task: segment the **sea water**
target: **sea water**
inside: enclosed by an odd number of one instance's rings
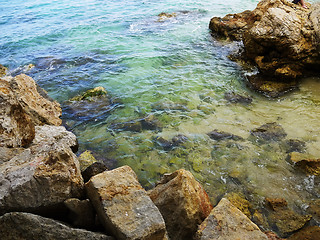
[[[227,57],[237,47],[237,43],[221,42],[211,36],[208,26],[211,17],[255,9],[258,0],[201,0],[161,0],[157,1],[143,0],[85,0],[81,1],[69,0],[60,1],[52,0],[14,0],[6,1],[0,0],[0,24],[1,28],[0,43],[0,63],[8,67],[12,75],[25,73],[33,77],[39,85],[47,91],[49,96],[60,103],[64,111],[62,116],[65,126],[77,135],[80,145],[80,153],[89,148],[99,160],[113,167],[127,164],[135,170],[141,183],[147,188],[153,187],[163,174],[182,168],[189,170],[205,187],[213,202],[220,198],[227,192],[240,192],[257,204],[267,197],[284,197],[291,204],[302,208],[311,201],[320,197],[319,177],[310,176],[296,168],[287,159],[287,143],[290,138],[304,143],[303,151],[320,159],[320,107],[320,78],[305,79],[295,91],[274,99],[264,97],[247,88],[241,67]],[[96,86],[103,86],[114,103],[88,103],[79,110],[70,110],[70,98]],[[287,134],[286,139],[274,142],[260,143],[250,140],[250,130],[271,122],[279,123]],[[117,124],[147,118],[152,118],[162,127],[130,131],[112,128]],[[243,137],[241,141],[228,140],[218,141],[210,139],[207,133],[215,129]],[[251,104],[230,103],[223,97],[227,91],[253,98]],[[175,17],[162,19],[158,16],[161,12],[174,13]],[[170,145],[176,135],[182,142],[178,145]],[[29,64],[35,65],[30,69]]]

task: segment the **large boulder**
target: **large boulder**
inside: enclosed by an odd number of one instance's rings
[[[38,239],[45,240],[58,240],[62,239],[75,240],[114,240],[114,238],[100,233],[91,232],[86,230],[72,228],[66,225],[54,220],[46,218],[36,215],[28,213],[18,212],[12,212],[4,215],[0,217],[0,239],[13,240],[34,240]]]
[[[51,208],[64,203],[62,202],[69,198],[82,196],[83,186],[83,180],[80,173],[79,162],[70,147],[75,144],[76,137],[71,133],[66,131],[64,127],[50,126],[37,126],[34,140],[30,147],[20,152],[11,159],[0,165],[0,214],[11,211],[36,211]]]
[[[223,18],[213,18],[210,23],[210,29],[215,33],[233,40],[243,40],[245,56],[257,65],[261,73],[281,79],[290,79],[300,77],[308,70],[312,69],[314,70],[319,69],[320,63],[320,51],[319,47],[320,39],[320,28],[319,30],[320,21],[319,17],[320,11],[319,3],[313,4],[309,9],[305,9],[298,5],[286,0],[261,0],[253,11],[248,11],[238,14],[230,14]]]
[[[208,195],[202,187],[200,183],[196,181],[192,174],[188,171],[181,169],[173,173],[164,175],[164,176],[158,185],[153,189],[148,192],[149,196],[159,209],[165,220],[169,237],[176,240],[183,239],[191,239],[195,233],[199,224],[208,216],[212,208]]]
[[[257,240],[268,240],[268,238],[254,223],[237,208],[230,203],[230,201],[225,198],[223,198],[216,207],[212,210],[210,214],[200,226],[197,232],[196,239],[199,240],[210,240],[214,239],[221,240],[232,240],[236,239]]]
[[[96,210],[101,223],[105,227],[106,231],[110,231],[119,240],[126,239],[161,240],[166,239],[166,234],[165,223],[159,211],[139,183],[136,175],[132,169],[128,166],[124,166],[113,170],[101,173],[92,177],[86,184],[87,193],[93,205]]]

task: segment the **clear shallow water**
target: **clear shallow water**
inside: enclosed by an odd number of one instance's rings
[[[307,79],[301,84],[300,89],[277,99],[268,99],[252,92],[244,85],[241,69],[226,57],[235,46],[218,42],[212,38],[208,29],[210,18],[256,8],[257,0],[194,1],[190,0],[160,1],[71,1],[14,1],[1,1],[0,18],[1,33],[0,38],[0,63],[9,67],[13,74],[24,72],[31,76],[56,100],[67,110],[68,106],[67,100],[88,89],[102,85],[117,103],[111,107],[101,108],[89,106],[84,114],[74,115],[65,110],[63,117],[66,126],[78,136],[81,150],[91,149],[99,159],[106,159],[112,167],[128,164],[136,171],[142,184],[146,187],[152,187],[162,174],[181,168],[189,169],[204,185],[214,201],[228,191],[242,192],[255,203],[266,197],[284,197],[293,205],[303,208],[312,200],[320,197],[319,178],[307,176],[296,169],[285,160],[287,155],[284,141],[259,145],[247,139],[251,130],[269,122],[278,122],[288,134],[287,139],[297,139],[306,143],[306,152],[320,158],[319,118],[320,78]],[[163,125],[163,130],[144,130],[140,132],[124,131],[115,131],[111,129],[112,124],[134,120],[151,115]],[[215,129],[228,132],[244,137],[244,141],[213,141],[206,134]],[[253,97],[253,104],[245,105],[228,103],[224,98],[224,93],[231,91]],[[180,146],[167,149],[157,143],[154,139],[159,136],[169,141],[178,134],[184,134],[188,140]],[[157,15],[162,12],[177,12],[177,17],[159,21]],[[36,66],[26,72],[24,67],[30,63]]]

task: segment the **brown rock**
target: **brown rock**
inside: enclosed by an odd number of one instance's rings
[[[189,171],[181,169],[173,173],[164,175],[164,176],[158,185],[147,193],[159,209],[165,220],[169,237],[176,240],[181,239],[191,239],[197,229],[197,227],[209,214],[212,208],[208,195],[199,183],[195,179]]]
[[[308,174],[316,175],[316,176],[320,175],[320,159],[317,159],[313,157],[310,155],[297,152],[291,152],[289,155],[289,160],[296,166],[301,169]]]
[[[264,232],[267,236],[269,240],[284,240],[284,239],[279,237],[278,235],[273,232],[267,231],[269,232]]]
[[[165,224],[163,219],[159,211],[153,203],[139,183],[135,174],[129,166],[124,166],[110,171],[106,171],[95,176],[90,179],[86,186],[87,193],[97,212],[99,218],[106,231],[112,232],[119,240],[124,239],[129,239],[160,240],[165,239],[166,235]]]
[[[267,203],[272,209],[272,210],[276,211],[279,210],[286,208],[287,208],[287,201],[283,198],[267,198],[265,199]]]
[[[320,199],[315,199],[317,200],[314,200],[310,203],[308,208],[307,211],[308,213],[312,215],[313,219],[317,221],[318,222],[320,222]]]
[[[220,240],[233,240],[237,239],[254,240],[268,240],[267,236],[252,222],[237,208],[231,204],[229,200],[223,198],[216,207],[212,210],[210,214],[200,226],[199,226],[196,237],[197,240],[210,240],[215,239]]]
[[[0,77],[2,77],[6,75],[7,73],[7,68],[0,64]]]
[[[94,162],[94,163],[87,167],[82,173],[83,178],[85,182],[89,181],[91,177],[92,177],[109,169],[107,167],[104,163],[98,162]]]
[[[288,240],[319,240],[320,236],[320,227],[318,226],[309,226],[296,233],[295,233],[288,238]]]
[[[251,214],[250,210],[252,207],[249,201],[244,198],[241,194],[235,193],[230,193],[228,194],[227,194],[226,198],[230,201],[232,205],[236,207],[249,218],[251,218]]]

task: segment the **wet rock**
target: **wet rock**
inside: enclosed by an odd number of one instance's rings
[[[0,166],[0,214],[10,211],[35,211],[53,208],[63,203],[63,201],[69,198],[82,196],[83,186],[83,181],[80,172],[78,160],[70,148],[71,143],[69,136],[73,135],[74,140],[76,137],[71,133],[66,131],[64,127],[50,126],[37,126],[35,138],[31,146],[25,150]],[[48,127],[56,130],[47,131]],[[64,129],[65,134],[61,133],[60,129]]]
[[[120,131],[124,131],[141,132],[142,130],[142,125],[140,121],[134,120],[132,121],[131,121],[119,123],[111,124],[113,125],[109,126],[110,129]]]
[[[35,134],[35,130],[34,123],[28,114],[17,99],[14,92],[11,87],[9,82],[0,78],[0,147],[27,147],[33,141]]]
[[[315,199],[317,200],[314,200],[310,203],[308,209],[307,207],[307,212],[312,215],[313,219],[319,223],[320,223],[320,199]]]
[[[6,75],[7,73],[7,68],[0,64],[0,77],[2,77]]]
[[[161,122],[153,115],[149,115],[151,116],[148,116],[142,119],[141,122],[142,128],[145,130],[157,130],[161,131],[163,127]]]
[[[87,91],[80,95],[72,98],[70,101],[81,101],[83,100],[92,101],[96,98],[98,98],[102,96],[106,96],[107,92],[104,87],[98,86],[100,87],[95,87],[97,88],[87,90]]]
[[[287,149],[286,152],[287,153],[295,152],[304,153],[306,149],[306,143],[300,140],[296,139],[290,139],[286,141],[285,142],[285,148]]]
[[[159,136],[155,137],[153,141],[154,141],[154,143],[162,148],[166,151],[171,150],[173,147],[174,146],[172,141],[164,139],[163,137],[157,137]]]
[[[104,163],[98,162],[94,162],[94,163],[87,167],[82,173],[82,174],[84,181],[85,182],[89,181],[91,177],[92,177],[109,169],[107,167]]]
[[[174,136],[171,141],[173,145],[174,146],[178,146],[186,142],[187,140],[188,142],[188,137],[182,134],[177,134],[179,135]]]
[[[303,229],[296,233],[295,233],[288,238],[288,240],[318,240],[320,235],[320,227],[318,226],[310,226]]]
[[[161,240],[165,238],[166,231],[164,221],[159,211],[153,203],[139,183],[135,174],[129,166],[124,166],[110,171],[106,171],[95,176],[90,179],[86,186],[87,193],[96,210],[102,224],[106,230],[112,232],[117,239],[148,239]]]
[[[188,108],[184,105],[176,103],[170,101],[166,102],[165,102],[160,101],[153,104],[152,105],[152,109],[155,111],[164,111],[173,110],[188,111]]]
[[[274,122],[272,123],[268,123],[261,126],[252,130],[251,132],[251,136],[250,137],[257,141],[267,142],[270,141],[278,141],[286,137],[287,135],[283,128],[278,124]]]
[[[264,232],[267,236],[269,240],[286,240],[282,238],[281,238],[276,234],[274,232],[266,231],[268,232]]]
[[[197,227],[209,214],[212,208],[208,195],[202,187],[188,171],[182,169],[170,174],[165,174],[159,183],[155,188],[148,191],[149,196],[159,209],[165,220],[169,237],[171,239],[179,240],[180,239],[191,239],[197,229]]]
[[[164,21],[168,19],[173,18],[177,16],[177,13],[173,13],[175,12],[171,13],[161,12],[162,13],[158,14],[158,18],[159,16],[158,21],[160,22]]]
[[[80,200],[76,198],[71,198],[64,201],[64,205],[68,208],[69,212],[68,217],[70,221],[71,221],[73,226],[88,229],[93,229],[95,226],[95,217],[96,215],[92,205],[89,199],[81,200]]]
[[[33,214],[20,212],[12,212],[4,215],[0,217],[0,239],[13,240],[39,239],[46,240],[60,239],[81,240],[114,240],[114,238],[105,235],[100,233],[96,233],[81,229],[72,228],[68,226],[57,221],[39,216]]]
[[[296,152],[291,152],[289,155],[289,161],[291,162],[297,167],[301,169],[308,174],[316,175],[316,176],[320,175],[320,159],[317,159],[310,155]]]
[[[86,169],[88,167],[94,163],[97,162],[97,161],[94,156],[93,156],[91,151],[87,150],[85,151],[79,155],[78,159],[80,164],[80,168],[81,172],[84,172]]]
[[[283,198],[266,198],[265,200],[269,207],[271,207],[273,211],[277,211],[282,209],[287,208],[287,201]]]
[[[251,97],[247,97],[237,94],[233,92],[226,92],[224,96],[224,98],[228,101],[232,103],[248,104],[252,103],[252,99]]]
[[[236,136],[236,135],[215,129],[215,130],[212,131],[207,134],[211,139],[219,141],[223,140],[227,140],[229,139],[237,141],[239,140],[243,140],[243,138],[239,136]]]
[[[249,218],[251,218],[251,214],[250,210],[252,207],[249,201],[244,198],[241,194],[235,193],[228,193],[226,196],[226,197],[230,202],[232,205],[236,207],[244,214]]]
[[[216,207],[212,210],[210,214],[199,227],[197,232],[196,239],[199,240],[224,239],[225,240],[243,239],[250,240],[256,240],[260,239],[267,240],[267,236],[252,222],[237,208],[230,203],[230,201],[225,198],[223,198]]]

